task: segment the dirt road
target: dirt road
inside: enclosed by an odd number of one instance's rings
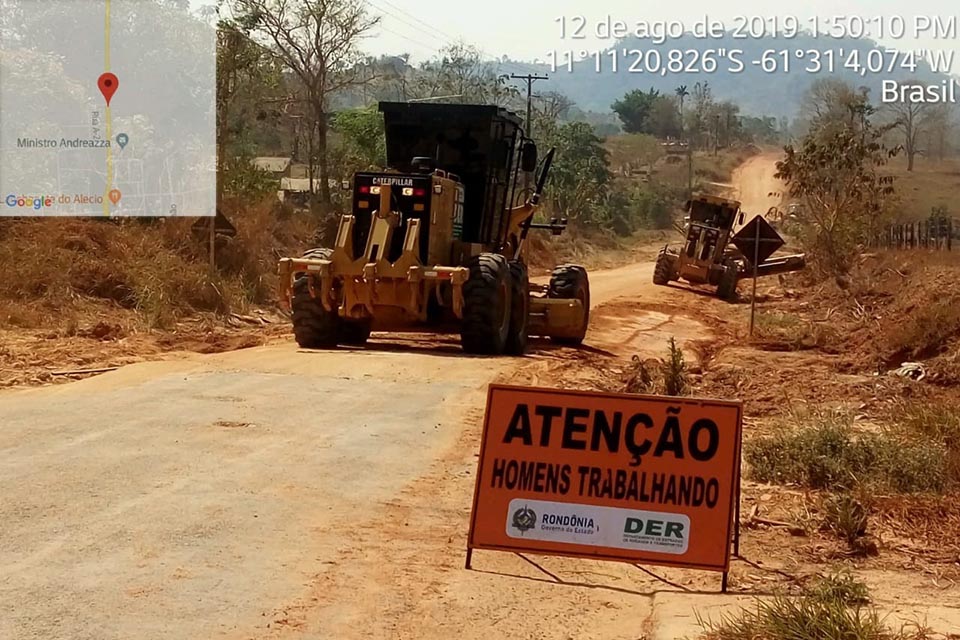
[[[781,207],[784,199],[782,182],[774,176],[777,172],[776,163],[784,157],[782,151],[763,152],[749,159],[734,171],[733,178],[733,197],[741,201],[743,210],[747,213],[748,220],[755,214],[764,214],[772,207]]]
[[[485,359],[462,357],[455,337],[426,343],[376,339],[368,350],[305,352],[288,342],[231,353],[136,365],[70,385],[0,393],[0,487],[0,638],[91,639],[318,637],[444,637],[455,629],[463,637],[489,637],[490,629],[526,629],[528,637],[558,637],[543,627],[544,617],[574,637],[636,638],[652,604],[635,592],[637,571],[581,562],[569,565],[573,581],[612,583],[608,589],[566,589],[517,557],[478,553],[475,573],[461,570],[484,389],[495,378],[561,382],[590,351],[556,350],[542,343],[525,359]],[[649,288],[650,264],[593,274],[594,327],[587,342],[596,349],[661,349],[668,333],[695,337],[704,330],[697,322],[658,311],[622,313],[613,299]]]

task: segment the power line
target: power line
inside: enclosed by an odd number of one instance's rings
[[[388,0],[377,0],[421,25],[429,31],[417,26],[387,10],[371,0],[366,0],[369,4],[378,9],[386,15],[401,22],[427,36],[433,38],[442,36],[441,41],[446,40],[445,45],[454,46],[461,43],[474,47],[482,58],[488,58],[487,62],[494,62],[508,71],[517,72],[527,72],[530,67],[524,67],[512,62],[505,62],[487,52],[478,46],[467,42],[462,38],[456,38],[435,26],[399,7]],[[404,37],[402,35],[384,28],[388,32]],[[437,52],[443,47],[436,48]],[[423,47],[423,43],[418,43]],[[417,42],[409,38],[413,42]]]
[[[420,35],[424,35],[434,40],[437,36],[433,33],[428,32],[415,24],[399,16],[392,14],[372,1],[368,0],[368,4],[380,10],[385,15],[380,18],[387,17],[411,28]],[[384,30],[408,39],[404,36],[388,29],[384,28]],[[430,45],[431,50],[438,50],[439,48],[434,45]],[[410,39],[411,41],[423,44],[416,40]]]
[[[441,35],[445,38],[452,41],[456,41],[457,38],[430,24],[411,14],[405,10],[397,6],[388,0],[379,0],[396,11],[410,18],[431,30],[432,31]],[[370,4],[374,4],[372,1]]]
[[[409,37],[407,35],[399,33],[379,24],[379,28],[384,31],[399,37],[407,42],[411,43],[423,48],[433,54],[437,53],[439,50],[433,45],[427,44]]]

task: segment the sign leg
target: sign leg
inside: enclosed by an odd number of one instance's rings
[[[728,590],[728,572],[723,572],[722,577],[721,589],[721,593],[726,594]]]
[[[472,569],[472,555],[473,549],[470,547],[468,547],[467,550],[465,565],[465,569],[469,570]]]

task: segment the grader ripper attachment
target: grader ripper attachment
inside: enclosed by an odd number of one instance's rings
[[[771,258],[773,254],[784,245],[783,239],[761,216],[757,216],[744,226],[740,202],[707,195],[695,195],[687,204],[688,215],[685,221],[683,247],[678,251],[665,247],[658,255],[652,282],[659,286],[681,279],[693,284],[715,285],[717,296],[725,301],[736,301],[739,279],[753,276],[755,263],[757,276],[767,276],[805,269],[805,256],[801,254]],[[733,230],[739,221],[741,230],[734,235]]]
[[[333,248],[312,249],[299,258],[284,258],[279,262],[280,300],[292,311],[294,331],[299,346],[313,348],[364,344],[372,331],[439,332],[459,330],[464,351],[481,354],[523,354],[529,335],[547,336],[560,343],[578,344],[584,339],[589,317],[589,285],[586,269],[572,264],[556,268],[548,286],[531,285],[525,261],[527,232],[543,228],[557,234],[565,228],[566,220],[533,223],[555,151],[551,150],[540,163],[535,144],[525,136],[518,116],[495,106],[398,103],[380,103],[385,125],[388,171],[355,173],[352,185],[352,213],[341,217]],[[522,192],[524,172],[535,177],[533,192]]]

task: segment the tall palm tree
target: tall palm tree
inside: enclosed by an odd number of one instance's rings
[[[681,85],[674,91],[679,98],[680,118],[680,142],[684,143],[684,112],[683,110],[684,100],[689,94],[686,85]],[[688,177],[687,194],[688,200],[692,198],[693,180],[693,170],[692,151],[689,141],[686,145],[688,172]]]
[[[684,100],[689,94],[686,85],[680,85],[675,91],[676,95],[678,96],[680,113],[680,133],[681,141],[683,140],[684,122],[684,109],[683,111],[684,104]]]

